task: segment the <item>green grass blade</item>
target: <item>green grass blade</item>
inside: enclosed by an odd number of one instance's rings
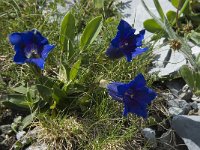
[[[76,78],[78,71],[80,67],[81,61],[81,59],[80,59],[76,62],[75,62],[70,71],[70,76],[69,74],[70,80],[71,81],[72,81]]]
[[[158,0],[154,0],[154,3],[159,14],[162,20],[164,20],[165,16],[165,15],[161,6]]]
[[[104,4],[104,0],[93,0],[94,3],[96,8],[103,8]]]

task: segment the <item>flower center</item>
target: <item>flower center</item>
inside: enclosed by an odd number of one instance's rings
[[[26,57],[29,58],[39,58],[40,57],[38,53],[37,54],[37,50],[33,50],[35,49],[31,50],[30,52],[26,53]]]
[[[121,42],[120,47],[121,48],[127,47],[129,44],[129,43],[125,41],[126,42],[122,41],[124,42]]]
[[[169,44],[170,44],[170,48],[175,49],[173,50],[177,50],[181,49],[182,44],[181,43],[179,40],[174,39],[172,40],[171,40]]]
[[[128,96],[132,99],[134,98],[134,94],[133,93],[125,92],[125,95]]]

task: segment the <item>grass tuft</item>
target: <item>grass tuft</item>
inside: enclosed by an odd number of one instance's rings
[[[33,123],[33,127],[34,126],[40,129],[40,133],[38,134],[37,135],[37,142],[44,143],[48,146],[49,149],[68,150],[76,149],[81,146],[81,142],[83,142],[86,137],[82,124],[78,122],[76,118],[72,117],[66,117],[62,118],[59,116],[55,118],[56,117],[52,117],[45,115],[41,117],[40,116],[38,122]]]

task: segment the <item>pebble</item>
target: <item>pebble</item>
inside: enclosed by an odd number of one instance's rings
[[[144,128],[142,131],[143,136],[147,139],[149,143],[151,143],[153,147],[156,147],[157,143],[156,142],[156,135],[155,130],[154,130],[150,128]]]
[[[10,134],[12,132],[11,125],[1,125],[0,128],[1,133],[4,134]]]
[[[19,140],[27,133],[24,131],[19,131],[16,135],[16,139]]]

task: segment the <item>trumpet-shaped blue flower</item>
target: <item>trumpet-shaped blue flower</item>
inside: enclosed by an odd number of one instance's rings
[[[44,69],[45,60],[50,52],[52,51],[55,46],[49,44],[47,39],[46,38],[42,36],[40,32],[36,30],[30,30],[32,31],[21,32],[23,33],[16,32],[9,35],[9,39],[10,43],[14,46],[15,53],[16,53],[13,60],[14,60],[15,63],[20,64],[28,63],[32,63],[36,65],[41,69]]]
[[[142,44],[142,40],[144,39],[145,30],[142,30],[139,32],[140,33],[135,35],[135,29],[132,28],[126,21],[122,20],[121,20],[118,26],[118,31],[116,37],[112,40],[109,48],[107,49],[106,54],[110,59],[117,59],[123,57],[124,55],[129,63],[132,59],[133,58],[142,53],[148,50],[148,48],[141,48]]]
[[[124,103],[124,110],[123,115],[126,116],[127,116],[128,113],[133,113],[143,117],[144,118],[148,117],[147,116],[147,107],[151,102],[157,95],[153,90],[147,87],[146,86],[146,80],[145,80],[143,75],[141,74],[140,74],[136,76],[135,79],[128,83],[115,82],[108,84],[107,88],[110,96],[114,99],[120,102]]]

